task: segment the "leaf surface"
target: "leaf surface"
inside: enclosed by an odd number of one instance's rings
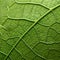
[[[57,1],[53,0],[51,3],[51,0],[50,1],[50,2],[47,0],[42,1],[42,0],[37,1],[37,0],[11,0],[8,1],[0,0],[0,14],[1,12],[0,17],[0,60],[59,60],[60,58],[60,26],[59,28],[60,24],[60,3],[59,5],[60,1],[58,0]],[[45,2],[49,2],[49,4],[47,3]]]

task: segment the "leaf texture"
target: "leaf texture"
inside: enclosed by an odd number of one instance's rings
[[[0,60],[60,60],[60,0],[37,0],[39,1],[35,0],[7,0],[3,1],[5,0],[0,0]]]

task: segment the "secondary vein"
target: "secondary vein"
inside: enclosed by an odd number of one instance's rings
[[[60,4],[56,6],[51,9],[46,13],[38,20],[25,32],[19,39],[13,47],[5,58],[4,60],[6,60],[14,49],[17,45],[22,39],[33,27],[42,19],[46,16],[52,11],[60,6]]]

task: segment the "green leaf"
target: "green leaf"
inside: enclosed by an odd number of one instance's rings
[[[3,1],[5,0],[0,0],[0,8],[1,6],[0,11],[0,60],[60,60],[60,0],[55,1],[57,0],[55,0],[51,1],[53,0],[30,0],[32,1],[28,0],[7,0]]]
[[[24,3],[26,3],[27,2],[28,4],[28,2],[31,3],[41,4],[49,8],[51,8],[57,5],[58,4],[60,4],[60,0],[14,0],[19,3],[25,2]]]

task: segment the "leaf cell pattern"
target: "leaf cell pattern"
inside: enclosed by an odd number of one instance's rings
[[[35,0],[7,0],[3,1],[5,0],[0,0],[0,60],[60,60],[60,0],[37,0],[39,1]]]

